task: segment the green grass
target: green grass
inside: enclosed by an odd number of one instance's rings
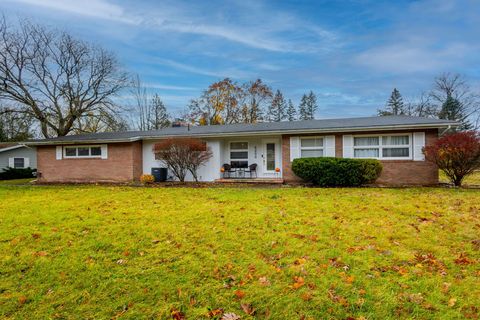
[[[28,184],[35,179],[29,178],[24,178],[26,179],[22,179],[4,180],[0,180],[0,186],[5,185],[24,185]]]
[[[473,174],[468,176],[464,178],[463,185],[468,186],[470,185],[475,186],[480,186],[480,170],[473,173]],[[450,183],[450,181],[448,177],[440,170],[439,174],[439,178],[440,182],[445,183]]]
[[[479,190],[432,188],[391,189],[362,188],[346,189],[284,188],[273,189],[233,188],[148,188],[81,186],[50,187],[0,187],[0,318],[25,319],[144,319],[171,319],[172,311],[189,319],[207,318],[210,310],[220,309],[240,315],[244,319],[345,319],[349,317],[357,319],[458,319],[479,316],[480,278],[480,194]],[[253,317],[242,310],[241,303],[246,309],[255,308]]]

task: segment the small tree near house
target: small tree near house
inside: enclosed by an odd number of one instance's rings
[[[480,169],[480,138],[479,134],[473,131],[465,131],[444,136],[439,139],[432,145],[425,147],[423,151],[425,155],[426,160],[435,163],[447,176],[455,186],[461,186],[463,178],[473,173],[475,169]]]
[[[173,173],[175,177],[184,183],[187,172],[190,172],[195,180],[198,181],[198,177],[197,172],[200,166],[204,165],[212,156],[212,153],[209,147],[207,147],[206,143],[198,139],[190,138],[168,138],[154,145],[153,151],[157,160],[162,160]]]

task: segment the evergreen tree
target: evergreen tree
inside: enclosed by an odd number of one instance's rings
[[[290,99],[288,101],[288,107],[286,112],[287,116],[287,120],[290,121],[295,121],[296,119],[296,109],[294,105]]]
[[[287,116],[286,111],[287,106],[283,94],[279,91],[281,90],[277,90],[269,106],[268,111],[268,115],[267,117],[269,121],[274,122],[279,122],[286,119]]]
[[[318,108],[316,95],[311,91],[310,92],[307,96],[305,93],[302,97],[299,107],[299,119],[302,120],[310,120],[315,119],[315,114]]]
[[[149,128],[157,130],[166,127],[168,127],[170,124],[169,116],[167,112],[166,108],[163,102],[158,94],[155,94],[152,99],[151,104],[151,116]]]
[[[299,111],[298,109],[299,114],[298,116],[299,120],[307,120],[308,118],[306,111],[306,107],[308,98],[307,98],[306,94],[304,94],[301,99],[299,106]]]
[[[472,124],[468,120],[468,116],[465,115],[465,111],[463,106],[460,101],[454,98],[450,95],[448,95],[446,101],[442,104],[441,109],[438,115],[440,119],[451,120],[456,121],[461,123],[461,126],[457,129],[462,130],[468,130],[472,128]]]
[[[397,115],[402,115],[406,113],[405,107],[402,96],[401,95],[399,91],[395,88],[394,88],[389,99],[388,98],[387,104],[384,110],[378,110],[378,115],[382,116]]]
[[[317,102],[317,97],[311,90],[308,96],[307,112],[308,114],[310,119],[315,119],[315,115],[317,111],[318,107]]]

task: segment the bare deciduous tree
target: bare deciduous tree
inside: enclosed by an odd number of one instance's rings
[[[191,138],[168,138],[154,145],[154,152],[157,160],[162,160],[179,180],[179,181],[184,182],[188,170],[192,175],[197,182],[198,178],[197,172],[199,167],[207,162],[212,156],[212,152],[208,146],[202,140]]]
[[[99,110],[97,113],[91,112],[84,115],[77,121],[73,130],[71,131],[75,134],[89,133],[98,132],[105,132],[126,131],[129,129],[129,125],[127,123],[124,118],[117,114],[112,114],[107,112],[107,110]]]
[[[203,125],[230,124],[240,122],[240,109],[239,107],[243,94],[242,88],[230,79],[226,78],[222,80],[214,83],[205,90],[200,98],[192,100],[191,101],[188,107],[188,117],[192,123]]]
[[[9,112],[7,108],[0,106],[0,142],[17,141],[24,141],[30,139],[35,135],[32,129],[33,125],[33,118],[28,115],[20,114]]]
[[[262,120],[263,114],[265,109],[273,95],[271,88],[267,85],[263,83],[261,79],[257,79],[244,85],[244,101],[242,111],[242,122],[247,123],[255,123]]]
[[[480,96],[472,90],[463,76],[458,74],[445,73],[435,78],[434,87],[430,93],[433,102],[436,106],[439,114],[443,106],[449,98],[457,101],[461,109],[460,112],[464,115],[465,119],[470,119],[475,122],[480,116]]]
[[[74,130],[77,122],[92,113],[99,115],[104,112],[115,115],[118,108],[111,99],[126,85],[127,75],[121,69],[115,56],[103,49],[80,40],[74,38],[66,32],[49,29],[39,25],[24,21],[20,23],[18,28],[13,29],[3,17],[0,21],[0,99],[14,102],[17,107],[9,111],[30,115],[38,121],[41,133],[44,137],[65,136]]]
[[[166,127],[170,124],[169,116],[165,107],[159,95],[155,93],[153,96],[150,96],[146,87],[142,83],[138,74],[132,81],[131,89],[135,100],[134,113],[136,117],[136,125],[137,129],[142,131],[151,130],[157,130]]]

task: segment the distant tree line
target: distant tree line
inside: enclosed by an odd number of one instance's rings
[[[444,73],[434,79],[434,83],[432,88],[429,92],[423,93],[413,102],[405,102],[398,89],[394,88],[384,108],[378,110],[378,115],[382,116],[391,115],[405,115],[436,118],[457,121],[461,123],[459,130],[463,131],[465,130],[480,129],[480,102],[479,95],[472,90],[464,77],[458,74]]]
[[[152,92],[138,77],[127,73],[118,61],[116,55],[96,45],[77,39],[68,33],[22,20],[17,24],[10,24],[3,16],[0,20],[0,141],[19,141],[40,136],[47,138],[83,133],[128,130],[157,130],[170,125],[173,120],[159,94]],[[304,94],[297,106],[279,90],[274,90],[260,79],[242,83],[226,78],[208,86],[198,98],[191,100],[181,116],[183,120],[194,125],[207,125],[305,120],[315,119],[318,109],[317,97],[313,91]],[[463,130],[480,127],[480,115],[479,98],[469,86],[463,76],[446,73],[436,78],[432,90],[411,102],[405,102],[399,91],[394,89],[385,107],[379,111],[379,115],[401,114],[430,117],[460,121]],[[130,97],[127,104],[124,98],[126,94]]]
[[[241,84],[235,82],[228,78],[226,78],[210,85],[198,99],[191,99],[184,116],[191,123],[197,125],[211,125],[241,123],[255,123],[264,121],[271,122],[302,120],[307,120],[314,119],[318,108],[316,95],[312,92],[303,95],[299,106],[296,108],[290,99],[287,101],[280,90],[274,91],[260,79]]]
[[[39,135],[46,138],[83,133],[113,131],[133,129],[140,130],[155,130],[171,125],[172,119],[159,94],[152,92],[143,84],[138,76],[131,76],[125,72],[114,54],[96,45],[77,39],[68,33],[26,21],[21,21],[17,24],[9,24],[6,18],[1,17],[0,25],[0,141],[19,141],[29,139]],[[278,89],[274,94],[271,88],[259,79],[251,82],[239,85],[228,78],[212,84],[205,90],[200,98],[191,101],[184,116],[186,120],[198,125],[204,125],[236,123],[253,123],[261,121],[285,121],[313,119],[318,108],[315,95],[311,92],[303,97],[297,109],[290,100],[286,101],[282,93]],[[129,103],[119,103],[126,92],[130,94]]]

